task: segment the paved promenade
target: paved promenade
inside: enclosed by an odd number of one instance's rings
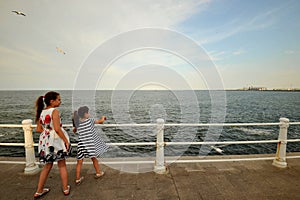
[[[262,161],[215,162],[213,163],[194,163],[174,164],[168,165],[168,174],[160,175],[153,172],[141,173],[126,173],[110,167],[102,164],[102,169],[106,172],[105,176],[97,180],[93,178],[94,170],[92,164],[87,164],[83,165],[82,173],[85,177],[84,182],[77,187],[74,182],[75,178],[75,164],[68,164],[69,177],[71,188],[71,194],[66,198],[61,191],[61,185],[59,173],[57,165],[54,166],[45,185],[52,189],[46,196],[40,199],[82,199],[86,200],[93,199],[109,200],[138,199],[153,200],[157,199],[172,200],[224,199],[273,199],[300,199],[300,158],[294,159],[287,159],[288,166],[285,170],[272,166],[272,160]],[[0,164],[0,199],[6,200],[15,199],[32,199],[37,185],[39,174],[33,175],[24,175],[24,164]],[[153,166],[143,164],[143,169]],[[126,165],[118,167],[125,169]],[[0,160],[7,160],[7,158],[0,158]],[[10,158],[14,160],[17,158]]]

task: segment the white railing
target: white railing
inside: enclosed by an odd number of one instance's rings
[[[273,160],[273,165],[282,168],[288,167],[287,166],[286,158],[300,158],[299,156],[286,157],[286,148],[287,142],[300,142],[300,139],[287,139],[287,130],[290,125],[300,125],[300,122],[289,122],[289,119],[281,117],[278,123],[231,123],[209,124],[188,124],[184,123],[180,124],[165,124],[163,119],[158,119],[156,124],[102,124],[101,127],[140,127],[144,126],[148,127],[151,126],[156,127],[157,137],[156,142],[119,143],[106,143],[110,146],[145,146],[147,145],[156,146],[156,156],[155,161],[139,161],[141,163],[154,163],[154,171],[157,173],[166,173],[166,163],[171,163],[175,162],[180,163],[203,162],[218,162],[235,161],[258,160]],[[164,142],[164,128],[172,126],[197,126],[201,127],[216,126],[220,126],[224,127],[229,126],[278,126],[280,127],[278,139],[276,140],[245,141],[221,141],[199,142]],[[164,147],[168,145],[200,145],[207,144],[205,145],[226,144],[226,145],[233,144],[257,144],[260,143],[277,143],[277,149],[275,157],[244,158],[231,159],[208,159],[186,160],[166,160],[164,153]],[[0,146],[25,146],[26,164],[24,172],[28,174],[34,173],[38,170],[38,166],[35,161],[34,146],[38,146],[33,142],[32,129],[37,126],[32,124],[32,120],[28,119],[22,121],[22,125],[0,124],[0,128],[23,128],[24,132],[25,143],[0,143]],[[222,151],[216,147],[210,146],[217,151]],[[128,163],[136,163],[137,161],[125,161]],[[73,127],[69,123],[68,125],[64,125],[64,127]],[[72,144],[72,146],[77,146],[77,144]]]

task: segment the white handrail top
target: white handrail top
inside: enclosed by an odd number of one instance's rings
[[[15,124],[0,124],[0,128],[21,128],[24,127],[20,124],[21,125]]]
[[[171,123],[162,124],[165,126],[271,126],[280,125],[280,122],[277,122],[273,123],[212,123],[208,124],[200,123],[175,123],[169,124]],[[107,127],[139,127],[143,126],[147,127],[152,126],[157,126],[157,124],[155,123],[145,123],[137,124],[131,123],[129,124],[96,124],[96,126]],[[21,128],[23,127],[22,124],[0,124],[0,128]],[[300,125],[300,122],[290,122],[287,124],[292,125]],[[71,124],[66,124],[62,126],[65,127],[73,127],[73,125]],[[30,126],[33,128],[34,128],[38,125],[34,124]]]

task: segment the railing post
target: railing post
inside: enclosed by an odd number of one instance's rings
[[[159,173],[157,174],[162,174],[166,173],[166,169],[164,155],[164,119],[157,119],[157,131],[156,152],[156,159],[154,168],[154,172]]]
[[[279,141],[277,147],[276,157],[273,161],[273,165],[277,167],[284,168],[286,168],[287,167],[286,156],[287,135],[287,130],[289,126],[289,119],[285,118],[280,118],[280,126],[279,124],[280,129],[278,139]]]
[[[31,119],[27,119],[22,121],[23,131],[24,129],[25,146],[26,164],[24,171],[25,174],[34,174],[39,171],[39,166],[35,164],[35,155],[34,148],[33,144],[34,144],[33,140],[32,129],[32,121]]]

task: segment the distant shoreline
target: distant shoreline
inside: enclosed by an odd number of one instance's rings
[[[249,91],[253,92],[251,91],[256,92],[254,91],[261,92],[300,92],[300,89],[291,90],[287,89],[276,89],[260,90],[252,90],[236,89],[229,89],[224,91],[243,91],[247,92]]]
[[[267,92],[275,92],[273,91],[278,92],[300,92],[300,89],[270,89],[260,90],[244,89],[234,89],[232,90],[225,90],[228,91],[252,91]]]
[[[152,89],[154,90],[138,90],[141,91],[245,91],[245,92],[249,91],[254,92],[252,91],[265,92],[300,92],[300,89],[266,89],[262,90],[250,89],[223,89],[225,90],[219,89],[210,89],[212,90],[207,89],[203,89],[187,90],[182,89],[164,90],[158,90]],[[0,88],[0,92],[12,92],[25,91],[23,92],[30,91],[46,91],[44,92],[51,91],[73,91],[73,89],[62,89],[48,90],[40,89],[42,90],[36,89],[13,89],[9,90],[5,89],[1,90]],[[117,90],[107,90],[102,89],[98,90],[76,90],[79,91],[138,91],[136,90],[125,89]]]

